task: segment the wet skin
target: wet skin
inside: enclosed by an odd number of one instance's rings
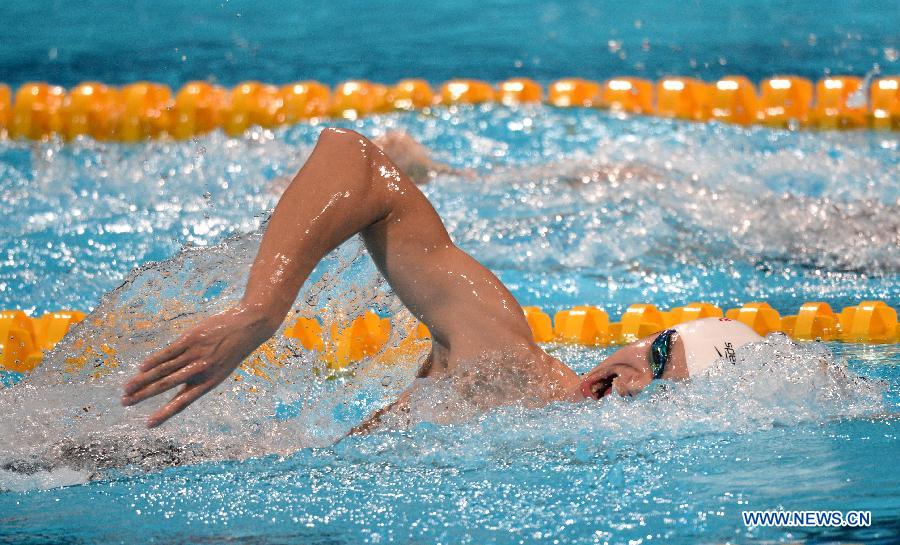
[[[454,245],[436,212],[418,188],[382,150],[360,134],[344,129],[324,129],[312,154],[288,186],[270,218],[241,301],[232,308],[208,318],[139,365],[139,372],[125,384],[122,405],[130,406],[179,387],[173,398],[147,420],[148,427],[157,427],[225,380],[248,355],[277,331],[313,268],[326,254],[355,234],[360,234],[374,262],[403,303],[433,333],[432,350],[418,377],[440,377],[453,373],[460,363],[490,359],[490,365],[505,366],[527,377],[541,402],[597,399],[612,392],[631,396],[651,382],[652,376],[647,361],[651,337],[622,348],[582,378],[560,361],[548,355],[534,341],[520,305],[493,273]],[[662,378],[687,377],[683,348],[676,338],[672,360]],[[407,410],[408,391],[393,404],[371,416],[357,431],[368,431],[378,426],[382,414],[393,408]]]

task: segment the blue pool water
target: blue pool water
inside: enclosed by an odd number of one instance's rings
[[[499,408],[458,424],[440,424],[433,403],[470,415],[474,409],[433,384],[422,402],[422,421],[408,429],[334,442],[411,381],[419,353],[387,362],[372,357],[331,380],[322,380],[322,362],[277,338],[271,349],[288,357],[286,366],[221,387],[171,424],[147,433],[140,424],[153,407],[120,408],[117,393],[138,360],[187,325],[237,298],[259,240],[257,232],[288,178],[307,156],[321,127],[303,125],[230,139],[219,133],[181,143],[114,144],[0,142],[0,306],[40,312],[65,307],[95,310],[28,378],[0,392],[0,541],[15,543],[676,543],[896,543],[900,538],[899,420],[900,346],[827,343],[794,344],[778,336],[742,354],[742,365],[687,384],[660,385],[635,398],[537,409]],[[402,128],[434,150],[435,158],[476,172],[474,179],[443,176],[424,188],[457,243],[496,272],[523,304],[537,304],[550,311],[585,302],[616,314],[638,300],[669,307],[700,299],[726,307],[764,299],[786,315],[808,300],[826,300],[837,308],[872,298],[900,308],[900,158],[897,133],[811,133],[614,117],[594,110],[484,107],[377,116],[345,125],[371,136]],[[659,6],[520,3],[488,4],[481,19],[443,26],[462,1],[422,10],[401,2],[364,10],[355,2],[333,11],[314,3],[302,12],[271,3],[138,4],[125,14],[97,5],[15,4],[16,24],[0,28],[0,75],[11,83],[44,78],[66,84],[90,77],[114,82],[145,78],[173,83],[214,74],[221,80],[368,77],[384,81],[417,74],[436,81],[461,74],[495,80],[519,73],[539,76],[680,72],[709,77],[734,71],[757,77],[781,70],[815,76],[829,69],[863,74],[875,61],[889,68],[897,40],[890,5],[823,2],[799,14],[743,2]],[[323,262],[294,309],[347,321],[368,307],[392,318],[399,332],[410,319],[353,240]],[[872,528],[747,529],[741,522],[742,509],[871,509]],[[611,349],[547,345],[547,350],[580,372],[589,369]],[[385,31],[398,9],[410,18],[401,32]],[[371,47],[357,57],[340,41],[360,38]],[[608,49],[622,35],[625,61]],[[727,51],[729,65],[711,61]],[[291,49],[301,36],[309,47]]]
[[[453,0],[423,4],[414,0],[386,0],[376,4],[363,0],[254,1],[250,0],[135,0],[125,9],[113,0],[86,0],[73,7],[64,2],[20,0],[3,6],[5,23],[0,30],[0,79],[12,85],[43,79],[65,86],[92,79],[117,84],[147,79],[177,86],[191,79],[212,79],[228,85],[252,78],[275,83],[314,78],[329,84],[357,77],[388,83],[407,77],[422,77],[434,83],[461,76],[494,81],[522,75],[543,81],[572,76],[602,79],[615,75],[635,75],[653,79],[669,74],[688,75],[710,79],[737,73],[756,80],[782,72],[817,78],[829,73],[863,75],[878,63],[887,74],[900,71],[900,11],[893,0],[815,0],[796,5],[752,0],[627,1]]]

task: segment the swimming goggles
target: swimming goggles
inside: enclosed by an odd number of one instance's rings
[[[672,343],[672,336],[676,331],[673,329],[667,329],[659,334],[652,343],[650,349],[650,359],[649,363],[654,379],[660,379],[665,369],[666,365],[671,355]]]

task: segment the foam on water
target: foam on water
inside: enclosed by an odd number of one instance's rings
[[[298,348],[279,333],[265,346],[274,356],[250,357],[240,376],[240,382],[229,381],[194,405],[184,421],[157,431],[146,431],[143,422],[158,402],[125,409],[117,406],[123,382],[136,372],[137,364],[202,318],[235,302],[242,294],[248,270],[260,242],[260,230],[208,248],[187,247],[169,260],[148,264],[132,272],[122,286],[105,295],[96,310],[72,331],[27,379],[5,391],[0,403],[0,428],[10,432],[0,443],[0,465],[17,472],[33,473],[67,466],[90,475],[92,471],[133,466],[146,469],[205,460],[290,452],[298,448],[335,440],[353,425],[327,418],[328,410],[358,394],[359,386],[346,387],[346,378],[326,383],[320,375],[327,372],[324,362]],[[338,326],[343,326],[370,307],[397,315],[394,323],[411,327],[412,319],[395,298],[383,290],[358,241],[331,255],[316,274],[317,279],[303,290],[293,315],[313,316],[316,309],[325,308]],[[413,372],[419,353],[393,364],[390,372],[368,379],[378,385],[381,397],[396,389],[396,381]],[[348,376],[370,377],[366,367],[378,361],[377,357],[343,371]],[[390,343],[395,346],[403,337],[399,326]],[[22,480],[12,476],[12,487]],[[279,414],[292,414],[291,418],[275,417]]]
[[[260,237],[256,231],[209,248],[187,248],[169,260],[148,265],[132,273],[123,285],[102,298],[99,307],[67,337],[32,375],[0,396],[0,429],[8,430],[0,443],[0,487],[59,486],[102,476],[106,470],[156,469],[172,465],[291,452],[336,441],[367,412],[389,401],[411,379],[422,352],[386,366],[378,356],[353,367],[339,381],[321,381],[326,364],[277,335],[266,347],[286,357],[278,366],[263,362],[245,369],[239,382],[228,381],[171,424],[147,432],[142,423],[158,402],[125,409],[117,404],[122,385],[145,356],[171,340],[196,321],[238,299]],[[559,404],[538,411],[515,406],[486,412],[479,400],[489,392],[472,390],[480,384],[490,384],[493,398],[524,399],[521,391],[498,391],[516,382],[492,375],[491,367],[479,362],[447,379],[418,381],[410,423],[454,424],[456,432],[435,434],[430,426],[413,427],[413,433],[392,436],[392,457],[450,457],[496,456],[496,450],[513,453],[523,448],[557,449],[562,444],[606,449],[606,441],[629,442],[662,436],[674,441],[686,436],[751,431],[766,427],[884,412],[881,385],[852,375],[820,345],[799,345],[779,336],[739,351],[739,365],[723,367],[689,384],[663,384],[630,401],[611,397],[601,403]],[[382,287],[357,241],[330,257],[319,278],[298,297],[297,313],[309,315],[322,305],[346,321],[373,307],[400,314],[395,323],[411,324],[395,297]],[[586,350],[571,363],[583,372],[601,357]],[[360,457],[378,445],[378,441],[362,445]],[[402,338],[396,333],[388,347],[396,346]]]

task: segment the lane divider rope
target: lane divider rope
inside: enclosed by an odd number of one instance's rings
[[[408,79],[391,86],[362,80],[345,81],[332,89],[316,81],[304,81],[278,86],[249,81],[228,89],[202,81],[189,82],[175,93],[162,83],[138,82],[118,88],[96,82],[86,82],[69,89],[41,82],[25,83],[13,93],[8,85],[0,84],[0,132],[14,139],[46,140],[55,136],[68,140],[84,135],[103,141],[135,142],[151,138],[188,139],[218,129],[235,138],[254,126],[270,128],[329,118],[355,118],[395,110],[423,110],[443,105],[495,103],[511,105],[543,102],[558,107],[600,108],[627,114],[650,115],[703,122],[712,120],[741,125],[757,124],[780,128],[900,130],[900,75],[875,79],[866,87],[863,79],[853,76],[831,76],[816,82],[790,75],[770,77],[756,85],[743,76],[730,76],[711,83],[688,77],[667,77],[655,82],[635,77],[618,77],[601,82],[572,78],[554,81],[545,88],[529,78],[514,78],[495,85],[472,79],[449,80],[436,89],[422,79]]]

